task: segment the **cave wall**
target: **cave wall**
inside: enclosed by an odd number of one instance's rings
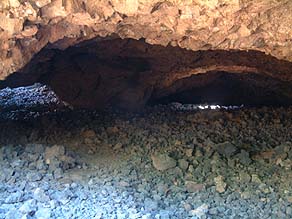
[[[292,61],[292,15],[292,1],[288,0],[277,1],[273,0],[172,0],[165,1],[151,0],[41,0],[34,1],[25,0],[1,0],[0,7],[0,80],[17,71],[27,64],[35,54],[48,45],[54,48],[63,49],[83,41],[97,37],[107,37],[114,34],[122,38],[145,39],[148,44],[169,45],[185,48],[195,51],[202,50],[252,50],[261,51],[283,60]]]
[[[54,49],[47,47],[39,53],[20,71],[8,76],[6,80],[0,83],[0,88],[8,86],[13,87],[28,85],[39,82],[49,85],[62,100],[78,108],[94,108],[103,109],[109,107],[131,110],[138,110],[147,104],[162,102],[166,100],[184,100],[186,95],[194,98],[186,98],[195,104],[199,101],[211,102],[217,98],[219,104],[245,104],[253,96],[251,103],[272,104],[285,103],[292,104],[292,89],[291,76],[292,62],[281,60],[257,51],[241,51],[235,50],[227,51],[221,50],[193,51],[171,46],[150,45],[143,40],[124,39],[116,38],[106,39],[96,38],[82,42],[65,50]],[[172,95],[179,99],[172,99]],[[228,90],[231,86],[235,87]],[[206,92],[209,88],[210,92]]]
[[[177,94],[179,97],[200,93],[198,89],[206,89],[211,86],[226,87],[237,81],[246,80],[245,84],[241,83],[236,91],[228,91],[235,93],[253,86],[260,100],[266,99],[264,92],[271,99],[282,99],[282,102],[289,103],[291,98],[292,68],[292,1],[286,0],[277,1],[273,0],[170,0],[166,1],[146,0],[41,0],[34,1],[23,0],[1,0],[0,5],[0,89],[7,86],[14,87],[40,82],[50,85],[60,98],[76,107],[101,108],[108,106],[131,109],[139,109],[147,103],[162,100]],[[226,76],[224,83],[218,79],[220,72],[232,73],[232,77]],[[227,89],[219,91],[228,96]]]

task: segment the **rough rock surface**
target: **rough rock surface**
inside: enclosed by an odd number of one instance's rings
[[[11,81],[16,86],[23,84],[31,84],[41,80],[55,84],[53,88],[65,100],[71,99],[73,105],[94,107],[103,106],[106,100],[95,94],[92,99],[79,102],[85,97],[92,93],[97,92],[95,88],[100,81],[99,74],[95,73],[96,77],[92,76],[91,68],[85,70],[86,62],[97,62],[90,57],[75,57],[73,61],[77,66],[66,67],[54,73],[46,74],[51,65],[47,65],[49,60],[58,62],[60,67],[65,62],[71,62],[70,51],[63,61],[62,56],[56,57],[55,50],[64,50],[71,46],[80,47],[80,43],[86,42],[87,40],[100,41],[101,47],[106,48],[115,39],[144,39],[148,46],[139,44],[129,43],[137,65],[148,63],[153,54],[153,60],[162,55],[162,59],[158,59],[157,63],[162,62],[162,68],[172,62],[179,68],[167,68],[163,70],[158,68],[142,69],[128,69],[119,75],[116,69],[110,68],[111,62],[97,71],[111,72],[108,80],[119,80],[121,84],[110,83],[111,88],[127,88],[117,94],[114,90],[107,99],[113,99],[117,96],[116,105],[120,100],[125,106],[137,105],[141,106],[152,92],[160,92],[160,88],[168,90],[176,81],[193,75],[207,72],[218,71],[241,73],[260,73],[284,81],[291,81],[292,44],[291,40],[292,34],[292,2],[288,0],[277,1],[271,0],[233,0],[229,1],[221,0],[192,0],[188,1],[176,0],[161,1],[155,0],[87,0],[41,0],[35,1],[1,0],[0,7],[0,80],[4,80],[15,72],[20,72],[21,77],[12,77]],[[48,51],[38,56],[38,63],[42,63],[37,72],[43,71],[42,75],[30,73],[33,69],[29,68],[23,69],[35,55],[44,48]],[[115,42],[106,55],[112,55],[116,52],[123,58],[129,58],[129,54],[122,55],[121,51],[127,47],[128,40]],[[143,83],[144,77],[135,75],[136,81],[130,76],[133,70],[138,71],[148,70],[153,77],[147,77],[146,84]],[[122,78],[129,77],[131,82],[137,88],[125,85]],[[65,78],[61,71],[71,71],[73,67],[73,74],[68,73]],[[186,50],[198,51],[209,50],[215,51],[191,53]],[[59,83],[65,84],[69,81],[61,92]],[[176,61],[170,57],[176,56],[180,57]],[[150,53],[147,57],[147,50],[150,45]],[[151,48],[154,44],[162,46]],[[157,49],[165,52],[159,53]],[[108,41],[103,45],[104,40]]]
[[[44,115],[33,116],[28,108],[24,110],[29,118],[25,120],[21,119],[0,118],[0,219],[82,218],[153,219],[175,219],[190,218],[194,219],[239,218],[292,218],[292,107],[282,108],[272,108],[208,109],[197,109],[185,111],[191,107],[176,104],[171,107],[167,106],[146,107],[141,114],[111,112],[103,113],[88,110],[52,111]],[[168,168],[163,171],[157,171],[157,164]]]
[[[189,51],[176,47],[169,46],[165,47],[157,45],[151,46],[142,40],[118,39],[105,40],[95,39],[78,44],[63,51],[46,48],[34,57],[32,61],[24,68],[18,72],[11,75],[4,81],[0,82],[0,87],[27,85],[37,82],[48,84],[62,100],[69,103],[75,107],[85,107],[102,109],[109,106],[127,109],[141,109],[146,103],[165,102],[177,102],[196,103],[205,102],[229,105],[268,104],[275,105],[292,104],[292,63],[274,58],[259,52],[252,51],[248,52],[244,51]]]
[[[152,0],[101,0],[97,1],[93,0],[44,0],[34,1],[2,0],[0,4],[0,35],[1,45],[0,52],[1,70],[0,75],[2,79],[26,64],[31,58],[35,54],[48,44],[52,44],[56,48],[65,48],[78,42],[98,36],[105,37],[114,34],[122,38],[129,38],[138,39],[145,38],[147,43],[154,44],[178,46],[196,51],[210,49],[235,50],[258,50],[282,59],[292,61],[292,44],[291,40],[292,34],[291,24],[292,2],[288,0],[277,1],[271,0],[258,0],[254,1],[246,0],[211,0],[207,1],[199,0],[170,0],[166,1]]]

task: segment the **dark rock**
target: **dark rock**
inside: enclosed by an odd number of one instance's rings
[[[244,150],[241,150],[239,154],[236,155],[236,156],[243,165],[249,165],[252,161],[248,152]]]
[[[219,154],[228,158],[232,157],[232,156],[236,153],[237,149],[232,143],[228,142],[226,142],[218,144],[215,146]]]

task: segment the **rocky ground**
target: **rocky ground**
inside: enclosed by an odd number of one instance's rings
[[[204,109],[176,104],[147,108],[139,114],[112,112],[81,111],[68,109],[57,110],[44,114],[38,114],[22,110],[21,115],[26,112],[29,116],[17,118],[15,111],[12,117],[1,116],[0,121],[0,218],[10,219],[47,218],[132,218],[152,219],[218,218],[292,218],[292,107],[284,108],[264,108]]]

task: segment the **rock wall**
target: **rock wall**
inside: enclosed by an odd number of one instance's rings
[[[292,1],[288,0],[277,1],[273,0],[172,0],[165,1],[149,0],[55,0],[1,0],[0,6],[0,79],[4,79],[9,75],[27,64],[33,55],[49,44],[55,48],[64,49],[79,42],[96,37],[105,37],[115,34],[121,38],[145,39],[148,44],[171,45],[189,49],[194,51],[201,50],[229,50],[233,49],[240,50],[258,50],[284,60],[292,61]]]
[[[39,82],[49,85],[61,99],[76,107],[97,108],[103,109],[109,106],[130,110],[138,110],[148,103],[159,101],[180,92],[187,92],[190,96],[197,97],[205,87],[222,87],[213,92],[213,99],[219,96],[215,93],[221,93],[225,100],[218,98],[219,103],[231,104],[240,104],[248,102],[255,103],[292,103],[292,87],[291,82],[292,76],[290,72],[292,68],[292,63],[269,56],[261,52],[251,51],[226,51],[222,50],[204,51],[193,51],[171,46],[151,45],[142,40],[122,39],[118,38],[107,40],[98,38],[80,43],[63,51],[50,48],[46,48],[33,58],[29,64],[19,72],[10,75],[4,82],[0,83],[0,87],[27,85]],[[225,71],[233,75],[232,77],[225,77],[223,81],[217,80]],[[225,90],[231,86],[235,86],[235,89]],[[192,103],[198,101],[202,98],[193,99]],[[255,101],[250,101],[252,96]],[[232,99],[237,101],[228,101]]]

